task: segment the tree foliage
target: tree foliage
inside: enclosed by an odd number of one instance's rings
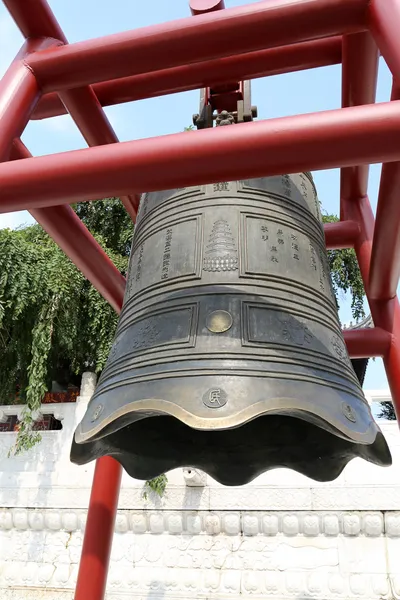
[[[160,498],[163,497],[168,482],[168,478],[164,473],[152,479],[146,481],[144,486],[143,495],[144,499],[147,500],[149,493],[153,493]]]
[[[101,371],[107,359],[117,323],[117,316],[107,303],[42,229],[38,224],[16,230],[0,229],[0,403],[6,404],[18,401],[26,404],[14,451],[18,452],[31,446],[41,436],[32,430],[33,413],[39,409],[44,393],[50,388],[52,379],[64,384],[79,382],[79,375],[85,370]],[[77,205],[76,210],[121,272],[126,273],[131,238],[133,230],[132,223],[117,199],[108,199],[96,203]]]
[[[397,419],[395,412],[393,403],[390,401],[383,401],[381,402],[380,403],[380,411],[378,415],[378,417],[383,419],[392,421]]]
[[[340,292],[345,293],[350,292],[352,314],[356,322],[365,316],[363,305],[365,293],[356,255],[354,249],[344,249],[342,250],[328,250],[328,257],[332,283],[337,305],[339,309],[339,298]],[[338,222],[339,218],[335,215],[326,213],[323,217],[323,223],[331,223]]]

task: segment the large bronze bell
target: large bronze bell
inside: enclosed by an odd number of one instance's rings
[[[107,454],[116,458],[133,478],[148,479],[176,467],[187,466],[201,468],[223,484],[240,486],[270,468],[289,467],[322,482],[336,478],[350,459],[357,456],[384,466],[392,462],[385,439],[373,419],[344,344],[330,280],[318,199],[310,174],[296,174],[149,193],[143,196],[133,242],[125,300],[111,354],[83,419],[76,430],[71,453],[72,462],[82,464]]]

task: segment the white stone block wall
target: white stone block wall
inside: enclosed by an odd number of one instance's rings
[[[353,598],[380,600],[400,597],[400,433],[396,422],[383,422],[382,428],[393,453],[393,467],[381,468],[358,459],[350,463],[338,479],[328,484],[320,484],[289,470],[279,469],[259,477],[250,484],[239,488],[227,488],[200,473],[176,470],[168,474],[169,482],[164,498],[143,498],[143,483],[123,476],[109,575],[107,600],[257,599],[266,598],[302,600],[346,599]],[[75,404],[46,405],[41,412],[50,412],[63,422],[63,430],[44,432],[42,442],[25,455],[8,458],[7,453],[14,440],[14,433],[0,433],[0,600],[72,600],[86,519],[93,465],[78,467],[69,462],[69,453],[72,434],[86,407],[89,396],[88,392]],[[0,416],[13,413],[23,407],[0,407]]]

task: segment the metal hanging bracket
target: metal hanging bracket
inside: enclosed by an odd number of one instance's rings
[[[199,129],[213,127],[215,121],[216,126],[228,125],[251,121],[257,117],[257,107],[251,105],[251,81],[243,81],[227,85],[210,88],[203,88],[200,92],[200,108],[199,113],[193,115],[193,124]]]
[[[193,115],[193,124],[198,129],[214,127],[214,121],[216,126],[222,126],[251,121],[257,117],[257,107],[251,105],[251,81],[240,81],[222,85],[215,85],[200,90],[200,104],[199,113]],[[224,0],[190,0],[190,7],[192,15],[194,16],[225,9]]]

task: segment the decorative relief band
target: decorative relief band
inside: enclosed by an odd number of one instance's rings
[[[209,559],[203,558],[202,567],[198,566],[198,555],[206,556],[206,548],[196,551],[190,548],[185,552],[171,549],[168,554],[176,557],[164,560],[169,566],[157,565],[160,550],[152,548],[136,550],[143,556],[138,565],[135,560],[124,564],[121,557],[119,561],[111,560],[107,583],[107,600],[159,600],[206,599],[241,600],[245,598],[265,599],[270,597],[295,600],[313,598],[324,600],[333,598],[350,599],[381,600],[385,598],[398,598],[400,594],[400,575],[383,572],[339,572],[337,567],[331,572],[334,552],[325,552],[328,563],[327,568],[304,571],[262,569],[266,561],[261,550],[254,551],[251,559],[244,560],[242,549],[236,561],[228,561],[229,567],[225,567],[225,554],[221,548],[213,552]],[[30,563],[28,570],[25,562],[6,562],[0,582],[2,600],[72,600],[78,572],[78,563]],[[247,566],[243,569],[237,568],[237,564],[243,561]],[[187,564],[195,564],[191,569]]]
[[[204,187],[190,187],[188,188],[178,188],[170,190],[148,193],[143,194],[140,204],[139,209],[137,223],[137,227],[139,227],[146,216],[156,208],[163,207],[167,202],[178,197],[180,201],[187,197],[200,195],[204,193]]]
[[[377,537],[384,535],[393,538],[400,538],[400,512],[331,512],[321,511],[301,512],[273,511],[269,512],[215,511],[158,511],[144,510],[140,511],[120,510],[116,516],[115,531],[119,533],[126,533],[130,531],[136,534],[169,534],[247,536],[276,536],[281,534],[288,537],[299,536],[313,537],[318,536],[334,537],[341,535],[352,537],[362,536]],[[31,530],[40,531],[45,530],[70,532],[84,530],[87,516],[86,511],[68,510],[0,509],[0,531],[17,530]]]
[[[244,302],[242,306],[243,338],[243,344],[246,346],[269,345],[273,344],[281,346],[313,351],[319,355],[323,355],[327,360],[334,359],[336,364],[338,358],[352,371],[350,367],[350,360],[344,343],[339,336],[326,327],[323,323],[298,315],[292,311],[285,312],[267,304],[256,304]]]

